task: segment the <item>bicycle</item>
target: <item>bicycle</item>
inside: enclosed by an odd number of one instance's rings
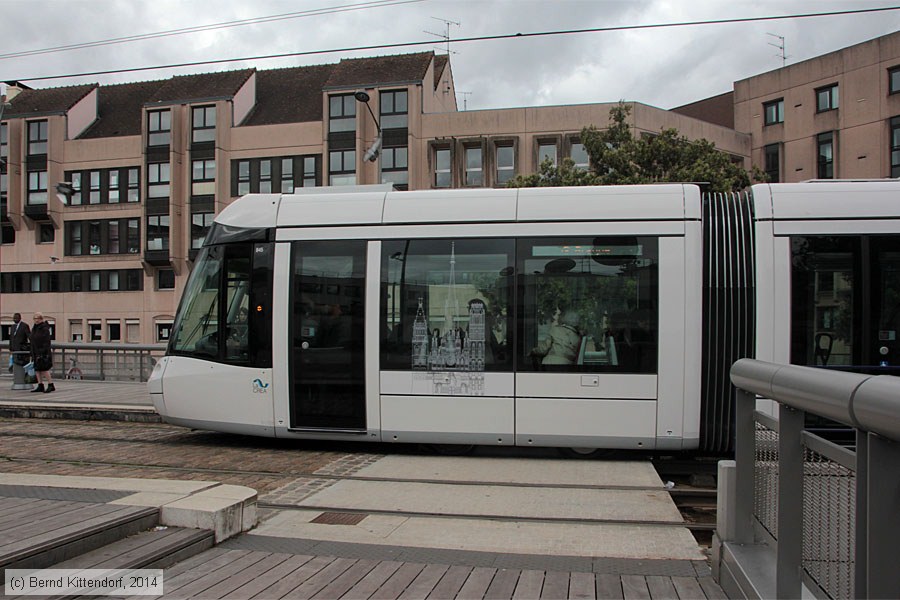
[[[78,380],[83,380],[83,374],[81,370],[77,365],[77,359],[78,358],[74,357],[69,358],[71,363],[71,367],[67,370],[65,375],[65,379]]]

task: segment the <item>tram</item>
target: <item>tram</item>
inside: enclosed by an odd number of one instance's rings
[[[900,264],[898,182],[819,182],[754,186],[748,193],[702,197],[698,185],[670,184],[611,187],[395,191],[383,186],[298,190],[293,194],[252,194],[236,200],[217,216],[194,266],[179,307],[166,354],[156,365],[148,386],[155,406],[165,422],[201,429],[271,437],[460,445],[545,446],[584,456],[600,449],[728,451],[733,443],[733,393],[727,379],[728,367],[740,357],[853,369],[864,367],[890,372],[900,356],[894,321],[900,308]]]

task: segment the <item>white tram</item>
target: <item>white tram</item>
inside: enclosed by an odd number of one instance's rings
[[[702,198],[698,186],[686,184],[608,187],[462,190],[395,192],[380,186],[299,190],[295,194],[249,195],[234,202],[217,217],[187,283],[165,358],[158,363],[149,384],[155,407],[167,422],[202,429],[275,437],[471,445],[555,446],[583,453],[600,448],[727,451],[731,447],[733,398],[726,371],[735,359],[755,353],[759,358],[846,368],[871,367],[888,371],[900,353],[893,322],[900,294],[900,253],[893,232],[900,231],[897,182],[832,182],[754,186],[749,194]]]

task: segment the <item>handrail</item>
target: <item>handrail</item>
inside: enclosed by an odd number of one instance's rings
[[[817,596],[869,598],[900,598],[900,571],[895,567],[897,543],[900,533],[900,435],[900,377],[870,375],[741,359],[733,364],[729,376],[737,389],[735,412],[735,460],[719,463],[719,496],[713,570],[729,597],[798,598],[804,584]],[[856,429],[856,446],[844,449],[805,430],[806,414],[820,415]],[[779,404],[774,416],[756,409],[758,396]]]
[[[875,433],[894,442],[900,441],[900,378],[886,375],[867,375],[791,365],[780,365],[752,359],[739,359],[731,368],[731,381],[736,387],[777,401],[792,408],[820,415],[864,431]]]
[[[108,380],[147,380],[157,359],[166,353],[167,344],[143,344],[92,342],[60,342],[54,341],[51,345],[51,350],[54,356],[53,372],[55,377],[68,377],[71,373],[74,378]],[[6,359],[10,354],[6,348],[0,348],[0,354]],[[23,386],[23,382],[14,382],[14,386]],[[18,374],[19,379],[23,378],[24,374]],[[14,368],[14,381],[16,373]]]

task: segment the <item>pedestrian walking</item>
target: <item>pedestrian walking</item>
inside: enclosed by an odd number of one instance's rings
[[[51,333],[49,324],[44,319],[42,313],[36,311],[33,317],[34,323],[31,333],[31,351],[38,385],[31,391],[47,393],[55,391],[55,387],[52,381],[50,372],[52,368]]]

